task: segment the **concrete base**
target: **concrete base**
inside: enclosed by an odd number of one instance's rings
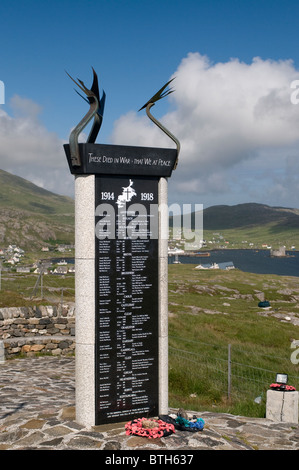
[[[268,390],[267,393],[266,414],[266,418],[274,421],[283,422],[298,423],[298,398],[299,392],[295,391],[286,392],[273,390]]]

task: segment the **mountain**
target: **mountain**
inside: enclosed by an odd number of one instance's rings
[[[297,209],[278,207],[272,207],[267,205],[254,203],[245,203],[232,206],[224,205],[213,206],[205,209],[203,213],[204,229],[209,230],[221,230],[241,228],[258,226],[262,226],[268,224],[274,224],[278,228],[299,228],[299,210]]]
[[[68,197],[58,195],[39,187],[23,178],[13,175],[0,169],[0,248],[6,247],[10,244],[14,244],[28,251],[34,251],[45,245],[53,243],[74,243],[74,201]]]
[[[268,245],[277,248],[284,245],[288,249],[294,246],[299,246],[299,209],[280,207],[272,207],[264,204],[252,203],[246,203],[231,206],[227,205],[222,205],[212,206],[203,210],[203,238],[207,240],[214,240],[214,245],[218,243],[223,245],[223,240],[226,241],[225,247],[238,248],[246,248],[246,243],[251,246],[258,248]],[[191,213],[191,227],[194,231],[195,213]],[[173,224],[172,216],[170,219],[170,228]],[[215,234],[221,235],[221,239],[216,237]],[[178,226],[178,221],[176,218],[176,223]]]
[[[0,170],[0,248],[5,248],[10,244],[14,244],[28,251],[35,251],[45,245],[60,243],[74,244],[74,200],[68,197],[58,195],[39,187],[32,183],[22,178]],[[256,244],[266,243],[278,246],[282,244],[295,245],[299,246],[299,209],[279,207],[272,207],[267,205],[254,203],[246,203],[231,206],[227,205],[213,206],[203,210],[203,221],[204,239],[212,236],[214,232],[219,232],[230,242],[230,246],[247,239]],[[194,212],[191,218],[193,230],[194,228]],[[170,226],[172,226],[172,218],[170,218]]]

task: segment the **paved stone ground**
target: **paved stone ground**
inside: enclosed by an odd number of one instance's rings
[[[203,431],[193,433],[178,431],[168,437],[156,439],[125,435],[124,423],[95,427],[88,429],[75,423],[75,382],[75,359],[51,357],[45,357],[9,360],[0,365],[0,450],[106,450],[115,451],[142,450],[165,452],[169,450],[182,451],[215,450],[299,450],[299,425],[290,423],[278,423],[265,419],[251,418],[207,412],[196,413],[198,417],[204,418],[205,424]]]

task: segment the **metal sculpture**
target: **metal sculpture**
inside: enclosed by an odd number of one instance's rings
[[[145,108],[146,108],[146,112],[148,116],[164,133],[176,143],[177,149],[177,156],[176,161],[174,167],[174,169],[176,169],[178,162],[178,158],[180,150],[180,143],[178,139],[155,118],[154,117],[150,112],[151,107],[154,106],[157,101],[165,97],[174,91],[175,90],[169,89],[167,91],[167,86],[175,79],[173,78],[164,85],[151,99],[147,101],[145,105],[140,108],[139,111],[140,111]]]
[[[78,140],[80,134],[90,121],[94,119],[93,125],[87,139],[87,143],[95,143],[99,131],[102,124],[103,118],[106,95],[104,90],[101,99],[100,97],[97,74],[92,67],[93,73],[93,82],[90,90],[85,86],[84,82],[79,79],[75,80],[66,72],[67,74],[74,82],[86,95],[87,99],[76,90],[75,90],[83,99],[89,103],[90,107],[89,111],[72,131],[69,138],[70,151],[72,164],[74,166],[80,166],[81,163]]]

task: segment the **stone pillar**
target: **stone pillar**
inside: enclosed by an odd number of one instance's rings
[[[94,175],[78,175],[75,179],[75,279],[76,315],[76,421],[81,424],[87,426],[93,426],[95,423],[95,273],[94,264],[95,266],[94,219],[95,210],[94,203],[94,195],[95,179]]]
[[[168,218],[168,182],[166,178],[160,178],[159,185],[159,255],[159,325],[159,414],[168,414],[168,231],[169,227]]]
[[[268,419],[275,421],[281,422],[285,422],[298,423],[298,391],[286,391],[288,392],[272,390],[267,390],[266,417]]]

